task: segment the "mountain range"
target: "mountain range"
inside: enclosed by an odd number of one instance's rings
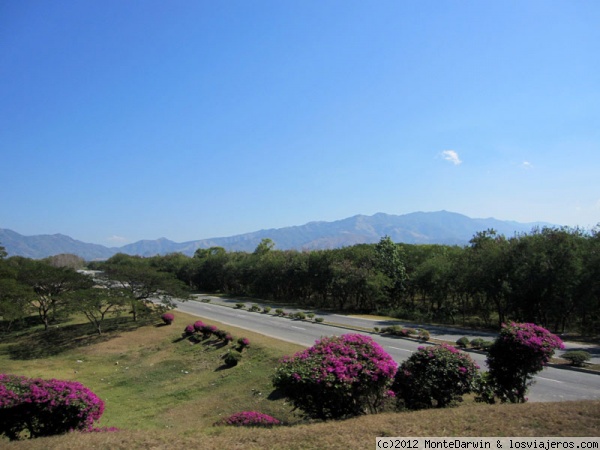
[[[509,237],[519,233],[530,233],[533,228],[553,225],[544,222],[525,223],[498,220],[493,218],[481,219],[470,218],[461,214],[445,211],[436,212],[418,212],[402,215],[394,215],[378,213],[371,216],[359,215],[332,222],[318,221],[299,226],[270,229],[232,236],[198,240],[179,243],[163,238],[152,240],[144,240],[118,247],[109,247],[79,241],[63,234],[25,236],[8,229],[0,229],[0,245],[4,246],[9,256],[23,256],[36,259],[66,253],[75,254],[87,260],[99,260],[106,259],[117,253],[145,256],[151,256],[179,252],[191,257],[198,248],[222,247],[229,251],[253,251],[263,238],[270,238],[275,244],[275,248],[281,250],[293,249],[302,250],[331,249],[363,243],[376,243],[384,236],[388,236],[395,242],[414,244],[429,244],[466,245],[476,232],[493,228],[499,233]]]

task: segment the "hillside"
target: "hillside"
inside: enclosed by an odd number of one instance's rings
[[[290,249],[307,250],[336,248],[362,243],[376,243],[384,236],[390,236],[393,241],[414,244],[433,244],[466,245],[476,232],[492,228],[507,236],[531,231],[533,227],[548,225],[541,223],[520,223],[512,221],[503,221],[491,218],[483,219],[474,219],[454,212],[441,211],[437,212],[418,212],[402,215],[392,215],[380,213],[371,216],[359,215],[332,222],[321,221],[308,223],[304,225],[262,230],[229,237],[221,237],[177,243],[165,238],[153,240],[143,240],[120,247],[105,247],[100,245],[81,242],[60,234],[52,235],[24,236],[8,229],[0,229],[0,242],[11,256],[18,255],[33,258],[41,258],[62,253],[71,253],[76,254],[87,260],[105,259],[119,252],[135,255],[148,256],[178,252],[191,256],[197,248],[223,247],[229,251],[253,251],[263,238],[271,238],[275,243],[277,249],[284,250]]]
[[[373,448],[377,436],[597,436],[600,423],[600,401],[484,405],[474,402],[469,396],[459,407],[411,412],[390,412],[345,420],[324,422],[303,420],[281,396],[274,395],[270,377],[280,357],[294,353],[303,347],[215,322],[209,322],[240,336],[248,337],[252,343],[238,367],[223,369],[221,355],[228,351],[210,341],[196,344],[180,339],[182,327],[199,319],[176,311],[174,326],[137,326],[123,317],[108,319],[115,326],[100,337],[84,320],[64,323],[48,332],[38,329],[20,330],[4,335],[0,345],[0,361],[5,372],[31,377],[52,378],[79,381],[106,402],[106,408],[99,425],[121,429],[114,433],[71,433],[61,436],[14,442],[0,439],[0,448],[33,450],[94,448],[109,449],[174,449],[195,448],[218,449],[358,449]],[[287,425],[270,429],[212,426],[220,419],[236,412],[256,410],[281,419]]]

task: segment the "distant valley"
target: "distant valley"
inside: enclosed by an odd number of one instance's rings
[[[512,236],[516,233],[529,233],[535,227],[552,226],[551,224],[539,222],[525,223],[498,220],[493,218],[477,219],[453,212],[440,211],[438,212],[418,212],[402,215],[394,215],[378,213],[371,216],[359,215],[332,222],[311,222],[304,225],[264,230],[227,237],[221,237],[177,243],[165,238],[150,240],[143,240],[120,247],[110,247],[82,242],[62,234],[25,236],[9,229],[0,229],[0,245],[5,247],[10,256],[23,256],[36,259],[64,253],[75,254],[87,260],[97,260],[106,259],[119,252],[133,255],[148,256],[178,252],[191,256],[199,248],[222,247],[229,251],[253,251],[263,238],[269,238],[275,242],[275,248],[281,250],[311,250],[337,248],[362,243],[376,243],[384,236],[389,236],[393,241],[414,244],[429,244],[466,245],[476,232],[492,228],[506,236]]]

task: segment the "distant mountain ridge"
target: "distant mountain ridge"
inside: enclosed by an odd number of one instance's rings
[[[534,227],[553,226],[544,222],[525,223],[498,220],[493,218],[481,219],[473,219],[461,214],[445,211],[436,212],[418,212],[402,215],[393,215],[378,213],[371,216],[359,215],[332,222],[321,221],[308,223],[304,225],[264,230],[227,237],[222,237],[177,243],[165,238],[153,240],[143,240],[120,247],[110,247],[82,242],[61,234],[49,235],[23,236],[9,229],[0,229],[0,245],[4,246],[10,256],[23,256],[36,259],[63,253],[75,254],[87,260],[105,259],[119,252],[133,255],[148,256],[178,252],[191,256],[199,248],[222,247],[229,251],[253,251],[263,238],[271,238],[275,243],[275,248],[282,250],[294,249],[301,250],[311,250],[337,248],[362,243],[376,243],[384,236],[389,236],[395,242],[414,244],[431,244],[464,245],[478,232],[493,228],[500,234],[512,236],[516,233],[529,233]]]

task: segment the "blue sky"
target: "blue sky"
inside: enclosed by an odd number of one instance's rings
[[[20,1],[0,0],[0,226],[26,235],[62,233],[87,242],[114,245],[163,237],[179,242],[302,224],[318,220],[332,221],[359,214],[449,210],[476,217],[590,227],[600,223],[600,4],[597,0],[407,1],[212,1]]]

